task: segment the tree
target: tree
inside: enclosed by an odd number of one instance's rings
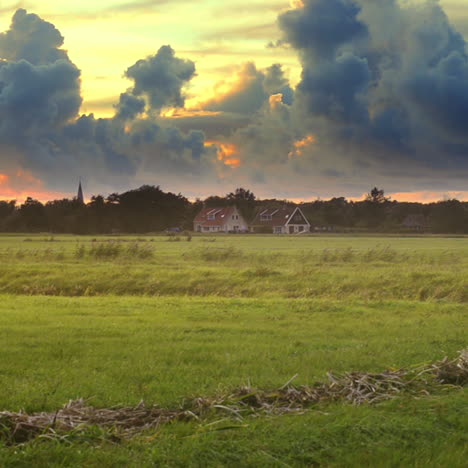
[[[245,219],[248,220],[252,219],[255,211],[256,197],[252,191],[242,188],[238,188],[233,192],[231,192],[226,195],[226,200],[231,204],[235,204],[238,208]]]
[[[439,233],[464,233],[468,232],[468,207],[458,200],[454,199],[450,200],[442,201],[433,205],[431,212],[431,219],[433,227],[433,231]]]
[[[12,200],[13,201],[0,201],[0,221],[6,218],[11,215],[14,211],[16,206],[16,201]]]
[[[362,224],[369,228],[375,229],[383,224],[386,216],[386,211],[387,205],[391,198],[385,197],[384,190],[374,187],[367,195],[364,201],[358,204]]]
[[[30,197],[28,197],[24,203],[20,207],[19,212],[20,222],[21,228],[27,231],[39,231],[47,229],[47,218],[46,218],[44,206],[41,202]]]
[[[385,197],[384,192],[384,190],[374,187],[366,196],[365,202],[366,201],[374,203],[384,203],[390,201],[390,197]]]
[[[12,200],[13,201],[0,201],[0,229],[1,229],[5,230],[10,223],[13,216],[15,212],[16,206],[16,201]]]

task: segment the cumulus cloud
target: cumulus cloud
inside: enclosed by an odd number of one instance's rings
[[[134,96],[146,96],[149,100],[149,104],[154,110],[159,111],[164,107],[183,107],[185,102],[185,97],[183,93],[183,88],[195,75],[195,65],[193,61],[177,58],[173,49],[169,46],[162,46],[155,55],[138,61],[126,70],[125,76],[134,81],[134,86],[131,91]]]
[[[35,137],[42,131],[48,131],[61,125],[77,115],[81,102],[79,90],[79,71],[71,62],[61,59],[47,65],[34,65],[24,59],[17,62],[0,62],[0,133],[3,139],[22,137]]]
[[[215,97],[201,104],[201,108],[211,111],[219,111],[238,114],[251,115],[258,111],[269,98],[273,94],[281,93],[285,102],[289,104],[293,101],[293,92],[280,64],[275,64],[264,70],[258,70],[256,66],[253,62],[247,62],[236,72],[233,83],[227,83],[223,82],[218,84],[218,92]],[[225,92],[221,89],[229,87]]]
[[[80,90],[80,70],[72,63],[63,49],[63,37],[53,25],[24,10],[18,10],[14,16],[9,30],[0,35],[0,142],[7,150],[0,156],[3,168],[8,168],[10,178],[19,171],[27,170],[50,187],[62,189],[75,181],[79,175],[84,176],[92,186],[126,186],[136,175],[155,174],[212,171],[205,156],[211,154],[212,159],[217,159],[212,149],[205,147],[205,134],[198,130],[182,131],[158,116],[163,108],[184,106],[185,96],[184,89],[195,75],[195,63],[178,58],[171,47],[164,46],[154,55],[138,61],[126,70],[125,75],[133,81],[133,86],[120,95],[114,118],[98,119],[91,115],[78,115],[82,100]]]
[[[361,8],[354,1],[340,0],[306,0],[302,7],[288,11],[279,16],[279,25],[286,35],[286,40],[294,48],[305,52],[304,59],[308,59],[311,53],[314,58],[321,59],[333,57],[339,47],[367,35],[367,27],[357,18]]]
[[[439,175],[454,176],[453,167],[466,172],[468,168],[468,56],[464,39],[453,27],[439,4],[431,1],[415,4],[404,4],[394,0],[304,0],[303,7],[286,12],[279,17],[279,24],[284,34],[283,40],[297,50],[302,66],[302,75],[296,91],[298,105],[294,108],[302,117],[304,133],[313,132],[325,153],[342,150],[347,154],[340,163],[342,167],[351,166],[371,167],[375,174],[384,171],[410,171],[413,177],[420,178]]]
[[[40,65],[52,63],[58,60],[68,60],[67,52],[59,48],[63,45],[64,39],[54,25],[42,19],[38,16],[34,14],[29,14],[23,9],[18,9],[13,17],[9,31],[0,34],[0,58],[9,61],[15,62],[23,59],[34,65]]]
[[[81,114],[80,73],[63,48],[63,37],[53,25],[21,9],[16,12],[9,30],[0,35],[0,136],[2,173],[7,176],[26,169],[52,189],[61,190],[81,174],[98,190],[107,186],[112,191],[139,183],[167,183],[181,192],[188,186],[207,184],[224,192],[228,181],[230,190],[241,184],[276,196],[305,196],[309,190],[324,195],[363,193],[370,183],[384,185],[388,191],[408,191],[408,186],[434,190],[461,189],[468,173],[468,55],[465,40],[452,26],[440,5],[433,1],[410,3],[394,0],[304,0],[296,7],[279,15],[278,23],[284,36],[279,40],[297,52],[302,68],[301,78],[294,91],[280,63],[261,70],[253,62],[242,65],[234,76],[217,85],[214,97],[205,101],[191,113],[183,109],[191,81],[196,75],[195,63],[178,56],[170,46],[162,46],[155,54],[136,62],[124,72],[132,85],[118,97],[113,118],[101,119]]]

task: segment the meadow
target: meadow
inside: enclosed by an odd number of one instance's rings
[[[467,346],[468,304],[468,237],[351,237],[338,235],[289,237],[247,235],[219,236],[98,236],[0,235],[0,411],[55,412],[71,399],[84,398],[93,407],[136,406],[141,401],[166,408],[178,408],[189,399],[219,395],[245,385],[261,389],[278,389],[294,377],[294,386],[307,385],[327,380],[327,372],[367,371],[374,372],[409,367],[452,357]],[[0,466],[400,466],[464,466],[467,454],[468,405],[465,388],[442,386],[416,396],[403,394],[384,402],[357,406],[347,402],[321,403],[292,414],[247,415],[240,419],[226,412],[188,421],[175,421],[127,439],[117,438],[115,432],[98,426],[61,437],[38,437],[20,444],[12,444],[0,426]]]

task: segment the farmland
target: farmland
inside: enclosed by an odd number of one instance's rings
[[[327,371],[342,373],[352,371],[378,372],[434,362],[467,347],[468,303],[468,237],[376,237],[316,236],[292,237],[256,236],[140,236],[93,236],[4,235],[0,239],[0,411],[54,412],[71,399],[84,398],[92,407],[137,406],[142,399],[148,404],[175,409],[188,399],[225,394],[243,385],[261,389],[278,389],[295,376],[293,384],[299,386],[327,380]],[[224,413],[187,421],[176,421],[122,440],[99,426],[59,438],[37,438],[25,443],[12,445],[0,430],[0,465],[18,466],[234,466],[463,466],[466,455],[467,401],[464,389],[444,386],[415,396],[403,395],[375,404],[354,405],[344,402],[320,403],[297,413],[237,417]]]

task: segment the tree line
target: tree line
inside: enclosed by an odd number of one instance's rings
[[[75,198],[50,201],[44,204],[30,197],[21,205],[13,201],[0,201],[0,232],[41,232],[87,234],[112,233],[139,233],[158,232],[177,227],[184,230],[193,230],[193,218],[204,207],[216,207],[236,205],[247,220],[251,220],[257,211],[266,207],[278,207],[295,204],[287,200],[269,199],[259,199],[249,190],[240,188],[223,196],[211,196],[203,200],[190,201],[182,195],[164,191],[158,186],[145,185],[122,193],[114,193],[106,197],[99,195],[93,196],[86,205]],[[363,201],[350,201],[342,197],[303,203],[299,205],[312,226],[313,231],[351,231],[397,232],[416,231],[439,233],[468,233],[468,203],[454,199],[425,204],[413,202],[398,202],[386,197],[383,190],[374,187]]]

